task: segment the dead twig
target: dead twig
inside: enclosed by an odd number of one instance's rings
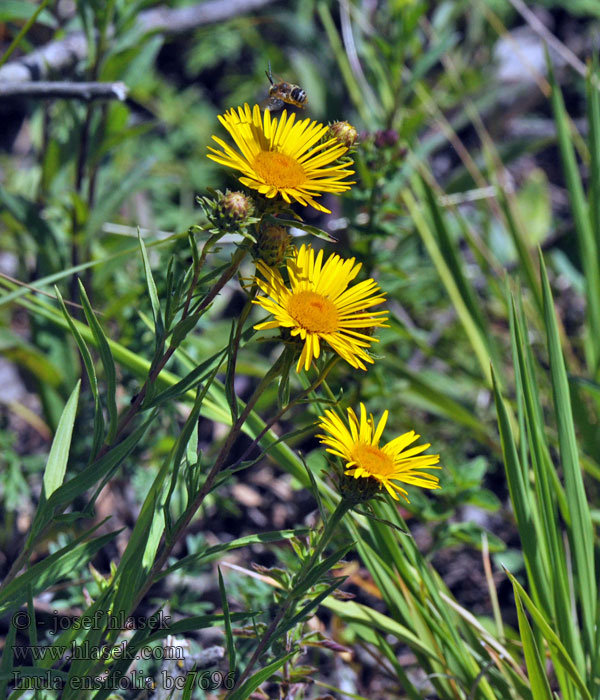
[[[28,82],[0,82],[0,98],[21,98],[25,97],[38,98],[68,98],[89,101],[97,99],[116,99],[123,102],[126,98],[128,93],[128,87],[122,82],[107,83],[99,82],[34,81],[26,81]]]
[[[508,0],[529,25],[531,29],[559,54],[570,66],[584,78],[587,76],[587,70],[585,64],[541,22],[538,18],[526,5],[522,0]]]

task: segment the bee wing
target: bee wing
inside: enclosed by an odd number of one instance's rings
[[[274,97],[270,97],[263,102],[264,107],[262,108],[266,111],[276,112],[281,110],[284,106],[284,101]]]

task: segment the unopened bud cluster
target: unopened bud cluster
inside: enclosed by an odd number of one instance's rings
[[[255,257],[262,260],[271,267],[277,266],[283,261],[290,243],[291,238],[286,227],[268,223],[261,225],[259,232],[257,244],[254,249]]]
[[[213,226],[212,233],[239,233],[245,236],[249,236],[248,227],[258,221],[254,216],[255,208],[252,198],[239,191],[232,192],[228,190],[224,193],[218,190],[209,190],[212,197],[198,197],[197,201],[202,207],[208,219]]]
[[[231,192],[227,191],[217,202],[216,212],[219,219],[234,224],[238,224],[246,220],[254,212],[254,206],[250,198],[243,193],[238,191]]]

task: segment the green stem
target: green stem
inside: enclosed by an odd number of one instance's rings
[[[234,469],[239,466],[258,445],[261,440],[269,431],[278,420],[293,407],[306,398],[322,384],[329,373],[340,359],[337,355],[331,358],[318,377],[305,389],[284,406],[270,419],[266,422],[265,426],[243,453],[233,464],[229,465],[228,469]]]
[[[143,586],[138,594],[132,607],[134,611],[152,584],[166,562],[174,546],[189,524],[206,497],[211,490],[216,478],[223,467],[236,440],[239,436],[246,420],[262,394],[275,378],[280,371],[283,363],[283,352],[270,370],[263,378],[248,401],[240,416],[232,427],[230,432],[200,490],[186,511],[177,522],[171,535],[165,543],[161,553],[157,558]]]
[[[329,542],[341,520],[352,504],[342,499],[338,504],[335,510],[327,521],[325,528],[307,563],[302,565],[301,572],[288,596],[279,609],[278,613],[269,626],[247,665],[231,692],[233,692],[244,683],[251,671],[262,654],[266,650],[275,634],[278,627],[293,602],[297,600],[297,595],[296,591],[306,576],[315,564]]]
[[[337,527],[346,513],[351,507],[351,503],[343,498],[337,505],[335,510],[327,521],[325,528],[308,562],[302,566],[300,574],[295,581],[292,593],[294,592],[306,577],[306,576],[317,562],[320,556],[331,539]]]

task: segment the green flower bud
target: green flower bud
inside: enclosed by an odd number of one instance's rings
[[[219,203],[218,208],[221,215],[232,220],[242,221],[252,214],[254,209],[252,201],[243,193],[238,191],[228,192],[222,198]]]
[[[259,233],[257,245],[255,247],[255,257],[261,259],[270,267],[274,267],[280,264],[284,258],[291,240],[291,237],[288,232],[286,227],[273,224],[267,224],[261,226]]]

